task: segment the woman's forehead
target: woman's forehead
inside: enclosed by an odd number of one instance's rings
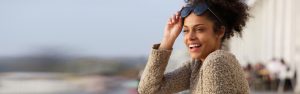
[[[184,19],[184,27],[192,27],[200,25],[208,25],[213,23],[208,19],[207,18],[205,15],[199,16],[195,15],[197,14],[192,13]]]

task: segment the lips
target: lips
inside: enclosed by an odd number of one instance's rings
[[[189,48],[192,49],[193,48],[197,48],[201,47],[201,44],[195,43],[191,44],[189,44]]]
[[[189,48],[191,52],[197,52],[200,48],[202,45],[199,43],[192,43],[188,45]]]

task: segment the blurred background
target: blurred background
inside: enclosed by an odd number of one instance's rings
[[[147,1],[135,0],[40,0],[0,0],[0,94],[137,94],[136,90],[141,72],[145,66],[147,58],[153,44],[159,43],[162,37],[164,26],[171,15],[180,9],[184,2],[183,0],[149,0]],[[300,34],[300,29],[298,25],[300,24],[299,0],[244,0],[251,8],[251,17],[244,31],[243,38],[236,37],[226,43],[228,50],[235,54],[244,69],[248,81],[251,89],[251,94],[300,94],[300,79],[298,70],[300,59],[300,38],[296,35]],[[184,46],[182,36],[179,36],[174,46],[174,50],[167,68],[167,72],[175,69],[181,65],[186,60],[190,59]],[[183,94],[189,94],[188,90],[180,93]]]

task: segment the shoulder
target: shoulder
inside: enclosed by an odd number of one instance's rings
[[[204,75],[208,76],[211,75],[218,75],[218,76],[223,78],[230,77],[234,77],[230,79],[234,79],[233,78],[239,79],[243,78],[243,71],[241,67],[241,66],[238,61],[235,57],[234,55],[229,52],[222,50],[217,50],[208,55],[204,61],[202,66]]]
[[[233,72],[240,71],[241,69],[241,67],[238,61],[235,56],[231,53],[227,51],[223,50],[217,50],[213,52],[208,55],[204,61],[202,67],[203,69],[208,71],[212,71],[216,70],[225,72],[226,71],[230,73],[235,73]]]
[[[206,58],[203,63],[203,67],[208,67],[217,68],[228,69],[239,67],[239,65],[238,61],[235,56],[231,53],[227,51],[223,50],[217,50],[209,54]]]
[[[203,63],[203,67],[202,65],[203,71],[203,79],[205,83],[203,84],[208,88],[205,88],[205,91],[208,92],[213,91],[218,92],[222,92],[222,94],[248,94],[248,84],[246,80],[242,69],[240,65],[234,55],[229,52],[222,50],[216,50],[207,56]]]
[[[213,59],[233,59],[236,57],[231,53],[230,52],[223,50],[217,50],[213,52],[208,55],[207,58],[208,60]]]

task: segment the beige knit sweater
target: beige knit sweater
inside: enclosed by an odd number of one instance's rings
[[[189,89],[192,94],[249,94],[249,88],[240,65],[236,59],[235,56],[228,52],[221,50],[217,50],[209,54],[206,58],[203,63],[199,62],[188,61],[181,67],[169,73],[164,74],[165,69],[172,51],[173,50],[158,50],[159,45],[154,45],[143,73],[141,77],[141,80],[138,87],[138,92],[141,94],[169,94],[178,92]]]

